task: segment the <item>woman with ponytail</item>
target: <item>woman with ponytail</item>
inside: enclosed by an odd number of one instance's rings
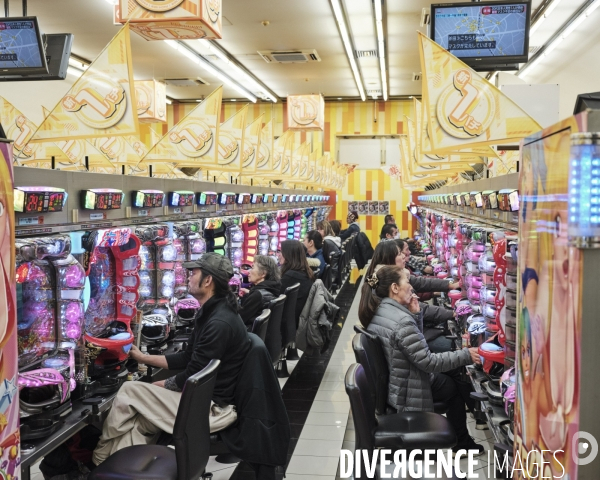
[[[483,446],[476,444],[469,434],[466,425],[466,413],[465,402],[454,379],[442,373],[463,366],[475,363],[481,363],[477,348],[465,348],[458,351],[438,353],[431,352],[423,335],[423,328],[421,307],[410,283],[408,274],[403,267],[393,266],[375,267],[373,273],[366,277],[359,308],[359,319],[363,326],[378,337],[382,345],[388,365],[389,373],[388,404],[393,411],[433,411],[433,402],[445,402],[449,407],[447,417],[455,429],[458,439],[455,451],[460,449],[475,450],[482,454],[484,450]]]

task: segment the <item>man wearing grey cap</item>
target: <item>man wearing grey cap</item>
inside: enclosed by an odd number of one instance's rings
[[[188,286],[189,293],[196,298],[202,307],[196,317],[193,331],[186,349],[179,352],[163,356],[142,354],[134,345],[129,356],[140,363],[170,370],[181,370],[177,374],[165,380],[152,383],[126,382],[116,396],[111,410],[103,426],[102,435],[94,453],[93,461],[97,466],[116,451],[131,445],[155,443],[162,431],[172,433],[183,387],[187,379],[207,366],[211,359],[221,360],[213,393],[210,417],[211,432],[219,431],[234,423],[237,417],[233,401],[237,378],[250,347],[250,341],[244,324],[238,313],[237,299],[229,287],[229,281],[234,274],[230,260],[215,253],[206,253],[199,260],[184,263],[184,267],[191,271]]]

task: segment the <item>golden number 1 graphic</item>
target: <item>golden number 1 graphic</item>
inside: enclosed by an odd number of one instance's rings
[[[470,114],[477,105],[480,94],[479,90],[471,82],[472,79],[471,74],[468,70],[459,70],[454,77],[454,87],[461,92],[462,98],[451,113],[448,118],[451,123],[458,128],[463,128],[466,133],[474,136],[482,134],[482,124],[474,119]]]
[[[203,148],[210,139],[210,132],[203,131],[200,136],[196,136],[192,130],[191,132],[188,128],[184,128],[181,132],[174,132],[170,135],[170,139],[172,143],[180,143],[184,140],[187,140],[190,145],[197,151]]]
[[[31,152],[31,147],[28,147],[23,150],[32,132],[32,130],[29,125],[27,125],[25,116],[20,115],[16,120],[16,124],[20,131],[19,135],[17,137],[14,141],[14,144],[17,150],[22,150],[26,154],[31,154],[25,151],[25,150],[29,149],[29,152]]]
[[[74,96],[70,95],[66,95],[62,101],[64,107],[67,111],[76,112],[80,110],[86,105],[98,112],[103,118],[108,118],[116,112],[118,104],[122,102],[124,98],[124,91],[120,88],[115,88],[108,94],[104,97],[94,90],[90,88],[84,88]]]

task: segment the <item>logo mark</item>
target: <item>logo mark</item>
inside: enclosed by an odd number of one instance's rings
[[[171,10],[182,4],[184,0],[136,0],[137,3],[142,7],[150,11],[157,12],[163,12]]]
[[[268,165],[268,162],[270,158],[270,152],[269,148],[265,143],[261,143],[258,154],[257,161],[257,165],[256,163],[257,168],[262,168]]]
[[[599,450],[598,443],[594,436],[587,432],[583,431],[578,431],[573,435],[571,446],[572,444],[573,460],[578,465],[585,465],[589,464],[596,459]],[[585,455],[588,451],[590,453],[585,457],[581,459],[581,455]]]
[[[37,148],[37,144],[27,145],[33,135],[36,129],[34,125],[23,115],[19,115],[15,120],[15,124],[11,128],[7,134],[9,138],[14,138],[14,148],[24,156],[28,158],[33,156]]]
[[[318,113],[318,108],[314,101],[308,98],[302,97],[297,98],[292,98],[290,101],[291,114],[293,121],[300,125],[309,125],[317,119]]]
[[[217,20],[218,22],[221,11],[221,0],[208,0],[207,5],[208,16],[212,23],[217,23]]]
[[[137,104],[137,112],[138,116],[144,115],[149,110],[152,105],[152,101],[153,93],[146,85],[136,85],[135,89]]]
[[[478,136],[488,129],[495,115],[495,104],[494,99],[488,87],[479,79],[474,77],[468,69],[462,69],[455,72],[452,86],[448,86],[442,93],[437,103],[437,118],[444,131],[453,137],[462,138],[470,138]]]
[[[251,145],[251,146],[245,148],[242,154],[242,165],[243,167],[247,167],[251,165],[255,157],[256,148],[255,147]]]
[[[110,137],[105,139],[100,139],[97,146],[102,153],[110,160],[116,160],[123,153],[124,149],[124,142],[121,138],[115,137]]]
[[[75,140],[70,140],[68,141],[61,141],[56,143],[60,149],[64,152],[68,159],[72,162],[78,162],[83,159],[84,153],[84,149],[81,141]]]
[[[125,91],[121,85],[109,79],[102,77],[91,77],[82,82],[79,90],[65,96],[62,100],[62,106],[66,111],[76,113],[78,118],[85,124],[93,128],[104,129],[110,128],[119,122],[123,116],[125,112],[127,104]]]
[[[238,142],[231,133],[223,132],[219,134],[218,150],[219,152],[219,165],[227,165],[232,163],[237,158],[239,151],[239,146]]]
[[[213,135],[211,129],[203,122],[199,120],[189,120],[183,122],[179,128],[169,134],[169,139],[171,143],[176,144],[177,148],[186,156],[196,158],[205,155],[211,147],[213,142]]]

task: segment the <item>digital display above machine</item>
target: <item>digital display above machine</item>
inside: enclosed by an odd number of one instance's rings
[[[263,202],[263,198],[264,198],[263,194],[252,194],[251,204],[262,204]]]
[[[174,207],[189,206],[193,206],[195,199],[195,193],[191,191],[175,191],[169,193],[169,205]]]
[[[198,205],[216,205],[217,203],[217,198],[218,196],[216,192],[203,192],[199,194],[198,199]]]
[[[37,213],[58,212],[62,211],[67,197],[67,193],[64,189],[52,187],[35,186],[33,187],[16,187],[14,190],[14,208],[15,212],[24,213]]]
[[[267,203],[271,201],[272,201],[273,195],[274,194],[264,194],[263,197],[263,203]]]
[[[165,196],[164,192],[157,190],[141,190],[133,192],[133,206],[139,208],[152,208],[159,207],[163,206],[164,202]]]
[[[289,202],[291,203],[296,201],[296,195],[291,194],[293,195],[289,195]]]
[[[231,205],[235,204],[236,198],[236,193],[227,192],[225,193],[220,193],[218,199],[218,203],[221,205]]]
[[[251,195],[248,193],[239,193],[241,194],[237,194],[236,203],[242,205],[247,205],[251,203]]]
[[[301,199],[302,202],[306,202],[308,199],[308,195],[303,195]]]
[[[281,203],[286,203],[288,200],[288,194],[282,194],[281,199]]]
[[[100,189],[89,189],[81,191],[82,208],[88,210],[110,210],[121,209],[124,197],[122,190],[106,188]]]
[[[281,196],[281,194],[274,194],[273,197],[273,203],[277,203],[280,202]]]

